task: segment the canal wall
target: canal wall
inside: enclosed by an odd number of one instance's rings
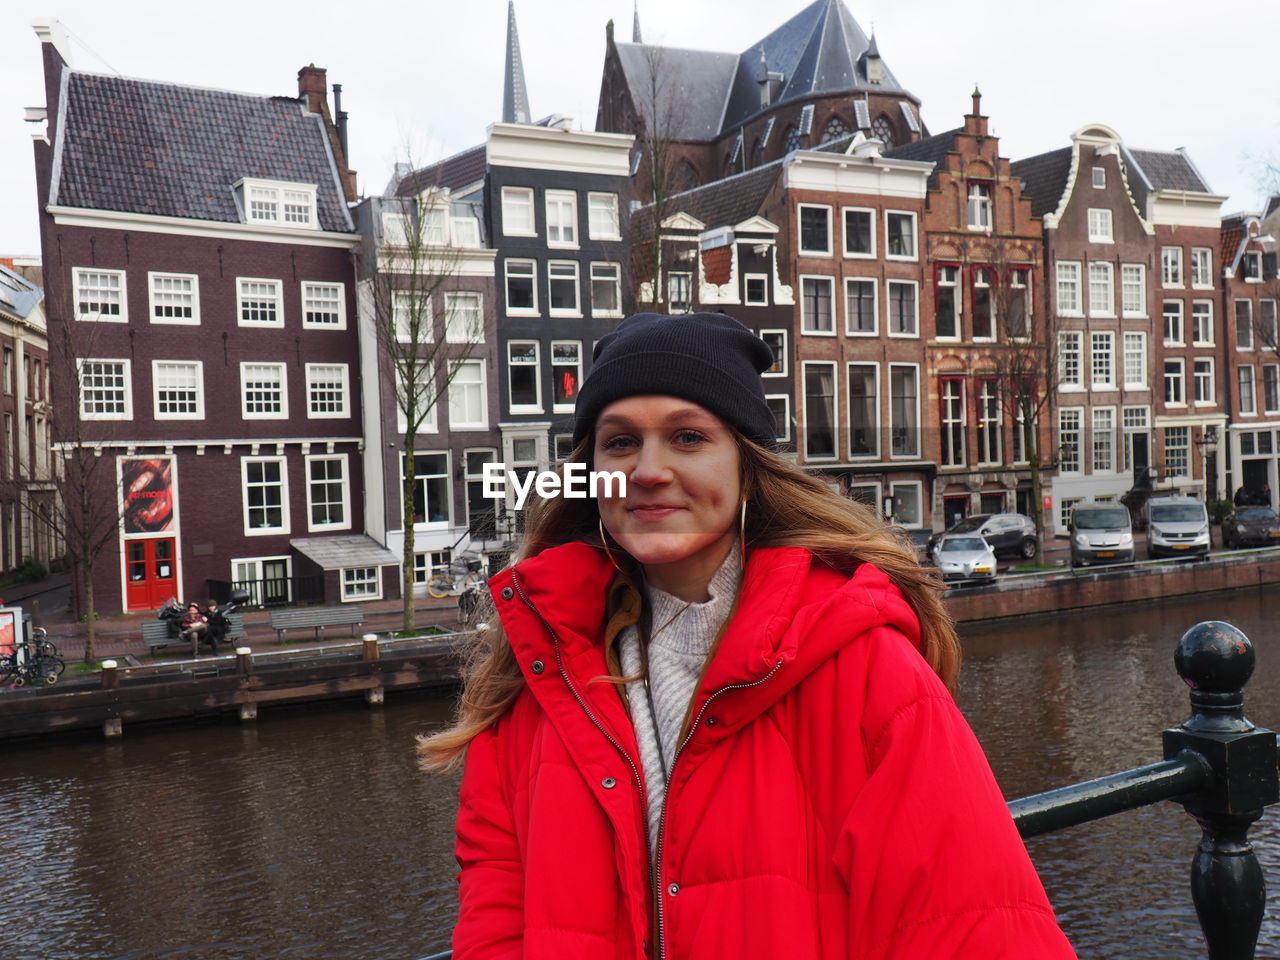
[[[1174,561],[1082,569],[1001,579],[992,584],[948,590],[945,604],[956,622],[988,621],[1228,591],[1280,583],[1280,550],[1217,555],[1200,562]]]

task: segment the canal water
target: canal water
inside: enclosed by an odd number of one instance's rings
[[[457,779],[419,774],[412,756],[413,738],[445,722],[448,703],[402,696],[377,709],[352,705],[293,712],[266,711],[255,725],[229,721],[127,731],[122,741],[56,740],[7,747],[0,756],[0,958],[6,960],[329,958],[415,960],[446,948],[455,904],[451,839]],[[1273,625],[1280,592],[1259,590],[1217,598],[963,629],[966,656],[960,700],[1010,798],[1160,759],[1160,731],[1185,718],[1187,695],[1172,666],[1172,648],[1181,631],[1202,619],[1230,619],[1254,639],[1260,666],[1247,691],[1246,710],[1253,721],[1280,730],[1280,640]],[[1029,848],[1067,932],[1083,959],[1175,960],[1203,957],[1186,874],[1200,832],[1180,808],[1166,803],[1031,841]],[[1265,818],[1253,832],[1273,896],[1280,890],[1280,811]],[[1280,916],[1269,906],[1258,957],[1280,957]]]

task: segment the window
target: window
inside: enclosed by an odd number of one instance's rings
[[[918,313],[917,286],[915,281],[901,281],[889,280],[887,284],[889,307],[889,336],[918,336]]]
[[[1252,304],[1249,300],[1235,300],[1234,304],[1237,350],[1253,350],[1253,341]]]
[[[346,329],[345,285],[340,283],[323,283],[303,282],[302,287],[303,315],[303,328],[315,328]]]
[[[450,522],[451,489],[448,453],[415,451],[413,461],[413,512],[415,529],[425,525],[444,526]],[[407,458],[402,456],[401,477],[408,476]]]
[[[497,539],[496,523],[499,503],[485,495],[484,468],[488,464],[497,462],[497,451],[491,448],[481,448],[464,450],[465,499],[468,529],[474,540]],[[567,435],[567,448],[557,447],[557,460],[564,460],[572,451],[572,435]],[[562,435],[557,435],[558,443]]]
[[[127,309],[125,272],[117,270],[93,270],[73,267],[72,273],[77,321],[127,322]]]
[[[132,420],[130,376],[130,360],[86,359],[80,362],[79,370],[81,401],[81,418],[88,420]]]
[[[450,217],[449,222],[454,245],[461,247],[477,247],[481,246],[480,227],[478,219],[473,216],[456,216]]]
[[[198,291],[198,277],[194,275],[148,272],[150,322],[157,323],[198,325],[200,321]]]
[[[919,375],[917,365],[890,364],[890,425],[892,457],[919,457]]]
[[[850,363],[848,369],[849,457],[875,459],[879,458],[879,415],[878,364]]]
[[[1020,391],[1013,404],[1014,411],[1011,448],[1012,462],[1016,464],[1028,462],[1027,447],[1028,415],[1032,414],[1031,419],[1030,432],[1034,437],[1036,429],[1034,410],[1029,409],[1035,405],[1034,393],[1032,384],[1028,383]]]
[[[1065,532],[1069,529],[1070,516],[1075,505],[1081,502],[1085,498],[1068,498],[1064,497],[1060,499],[1058,515],[1058,523],[1061,530]]]
[[[1212,248],[1194,247],[1191,250],[1191,283],[1193,287],[1211,287],[1213,282],[1211,262],[1212,258]]]
[[[279,224],[290,227],[317,228],[316,213],[316,187],[312,184],[252,180],[246,178],[241,183],[246,220],[249,224]]]
[[[1083,333],[1075,331],[1060,331],[1058,335],[1058,387],[1064,389],[1079,389],[1083,387],[1081,364],[1082,360],[1082,345]]]
[[[1185,405],[1186,399],[1184,379],[1184,362],[1180,359],[1164,360],[1164,398],[1167,405]]]
[[[5,395],[12,395],[14,391],[14,380],[13,376],[14,360],[14,354],[12,348],[6,347],[3,350],[3,372],[4,382],[3,387]]]
[[[422,243],[428,246],[443,246],[448,244],[448,210],[442,205],[433,205],[422,208],[420,215],[420,227]]]
[[[768,276],[764,274],[744,274],[744,304],[749,305],[768,305]]]
[[[906,212],[886,211],[886,230],[887,258],[916,260],[916,217],[914,213]]]
[[[801,204],[798,207],[800,250],[801,255],[815,255],[828,256],[832,253],[831,232],[831,207]]]
[[[944,265],[937,267],[935,295],[936,338],[941,339],[956,339],[959,335],[959,307],[957,296],[959,268],[957,266]]]
[[[351,529],[347,492],[346,471],[347,457],[343,455],[331,456],[305,456],[307,487],[308,531]]]
[[[988,267],[975,267],[972,273],[971,301],[972,305],[972,332],[974,340],[994,340],[993,304],[992,299],[992,274]]]
[[[1280,365],[1274,364],[1267,364],[1262,366],[1262,373],[1264,392],[1264,411],[1268,414],[1275,414],[1280,412]]]
[[[1115,315],[1115,308],[1113,278],[1113,265],[1108,262],[1090,262],[1089,267],[1089,311],[1091,316],[1102,316],[1109,317]]]
[[[691,312],[692,306],[691,272],[671,272],[668,276],[668,293],[670,310],[674,314]]]
[[[760,336],[773,352],[774,362],[772,366],[761,375],[765,377],[780,376],[785,376],[788,370],[787,337],[787,331],[782,329],[760,331]]]
[[[1213,302],[1209,300],[1193,301],[1191,313],[1193,342],[1197,345],[1208,346],[1212,345],[1214,341],[1213,320]]]
[[[1183,252],[1181,247],[1163,247],[1161,252],[1162,282],[1163,287],[1183,287]]]
[[[1026,338],[1029,334],[1027,309],[1031,301],[1030,293],[1031,267],[1012,267],[1009,276],[1009,292],[1007,300],[1007,314],[1005,320],[1006,332],[1010,338]]]
[[[1166,300],[1163,304],[1163,338],[1165,344],[1179,345],[1184,342],[1184,328],[1183,324],[1184,312],[1184,303],[1179,300]]]
[[[404,247],[409,245],[409,218],[403,214],[384,212],[381,216],[382,232],[384,245]]]
[[[484,342],[482,301],[480,294],[468,292],[445,293],[445,313],[444,317],[446,341],[452,343],[475,344]]]
[[[1123,344],[1124,348],[1124,386],[1128,389],[1146,389],[1147,381],[1146,334],[1142,332],[1125,332]]]
[[[594,316],[621,316],[620,279],[620,268],[618,263],[592,263],[590,267],[591,275],[591,308]]]
[[[545,196],[547,231],[547,246],[552,247],[577,247],[577,216],[576,209],[577,197],[573,191],[556,191],[548,190]]]
[[[1213,360],[1209,358],[1193,360],[1193,394],[1195,402],[1199,404],[1214,404],[1214,379]]]
[[[539,345],[538,341],[510,341],[507,348],[509,401],[512,412],[541,412]]]
[[[790,396],[785,394],[765,396],[766,403],[774,417],[775,423],[775,439],[779,442],[789,442],[791,437],[790,402]]]
[[[350,413],[348,406],[348,364],[315,364],[307,363],[305,367],[308,419],[331,419],[348,417]]]
[[[1092,468],[1094,473],[1115,471],[1114,407],[1096,408],[1092,408]]]
[[[941,466],[962,466],[966,463],[965,436],[966,431],[963,381],[959,378],[945,378],[940,381],[941,403]]]
[[[154,415],[156,420],[187,420],[204,419],[201,361],[153,361]]]
[[[1241,277],[1247,282],[1261,282],[1263,278],[1262,269],[1262,254],[1256,250],[1244,253],[1241,264]]]
[[[260,458],[246,457],[241,459],[245,531],[246,535],[257,535],[289,532],[288,497],[286,487],[285,462],[283,458]]]
[[[449,414],[451,427],[455,429],[488,429],[485,395],[485,381],[483,361],[478,359],[470,360],[450,361],[451,379],[449,385]]]
[[[1256,415],[1257,411],[1256,406],[1254,379],[1254,369],[1252,365],[1240,365],[1237,370],[1239,406],[1240,415]]]
[[[617,195],[613,193],[589,192],[588,197],[588,229],[590,239],[611,240],[621,240]]]
[[[1105,188],[1106,184],[1106,171],[1104,167],[1098,166],[1091,167],[1092,179],[1092,186],[1097,189]]]
[[[892,508],[891,519],[904,527],[920,527],[922,523],[922,485],[918,480],[907,482],[894,482],[889,485]]]
[[[551,352],[553,387],[553,411],[558,412],[573,412],[581,379],[581,344],[577,341],[552,341]]]
[[[805,455],[807,459],[835,458],[836,454],[835,424],[836,420],[835,397],[835,363],[804,363],[805,415]]]
[[[1189,436],[1190,428],[1185,426],[1179,427],[1168,427],[1164,429],[1165,466],[1169,476],[1176,477],[1190,477]]]
[[[1059,470],[1061,474],[1077,473],[1081,472],[1082,408],[1060,408],[1058,421],[1059,445]]]
[[[978,429],[979,463],[986,465],[998,464],[1002,462],[1002,422],[998,382],[991,379],[984,379],[979,382],[978,411],[979,422]]]
[[[579,293],[579,264],[575,261],[550,261],[548,265],[549,311],[551,316],[580,316]]]
[[[845,208],[843,212],[844,216],[844,253],[846,257],[875,257],[874,210],[859,208]]]
[[[1124,406],[1122,410],[1122,418],[1125,441],[1123,470],[1132,471],[1138,461],[1137,453],[1140,449],[1144,461],[1148,454],[1148,446],[1149,408],[1145,406]]]
[[[835,333],[832,308],[834,280],[830,277],[811,277],[801,277],[802,305],[802,331],[807,334],[831,334]]]
[[[507,259],[505,265],[507,300],[507,313],[517,314],[537,314],[536,285],[536,265],[534,260],[519,260]]]
[[[285,365],[280,363],[240,363],[241,380],[242,414],[245,419],[287,419],[287,392],[285,378]]]
[[[1263,347],[1275,351],[1280,345],[1277,328],[1277,302],[1273,300],[1260,300],[1259,305],[1259,339]]]
[[[1114,334],[1110,332],[1096,332],[1091,334],[1091,385],[1093,389],[1115,389],[1114,364]]]
[[[971,182],[968,187],[967,210],[967,225],[970,230],[990,230],[992,226],[992,193],[991,184],[984,182]]]
[[[380,567],[370,567],[342,568],[342,602],[381,599],[382,593],[381,586]]]
[[[876,334],[877,328],[876,281],[872,279],[854,278],[847,278],[845,282],[846,296],[846,332],[850,335],[861,335]]]
[[[239,325],[249,327],[282,327],[284,322],[282,299],[282,286],[280,280],[245,278],[237,278],[237,316]]]
[[[1147,313],[1146,306],[1146,293],[1145,266],[1141,264],[1123,264],[1121,268],[1122,292],[1122,309],[1124,317],[1145,317]]]
[[[1108,209],[1089,208],[1088,213],[1088,226],[1089,242],[1113,243],[1113,228],[1112,211]]]
[[[536,228],[534,220],[534,193],[531,188],[506,186],[501,189],[502,226],[503,234],[507,236],[536,236]]]
[[[431,301],[430,297],[420,292],[410,291],[392,291],[391,296],[392,324],[398,342],[424,344],[434,342],[434,325]]]
[[[1062,315],[1082,315],[1081,291],[1080,286],[1080,264],[1073,262],[1057,262],[1056,267],[1057,299],[1058,313]]]

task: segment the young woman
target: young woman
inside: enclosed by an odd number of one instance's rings
[[[871,514],[770,451],[776,431],[759,376],[774,360],[767,345],[730,317],[705,315],[631,317],[601,341],[577,402],[574,460],[627,476],[625,497],[547,500],[528,519],[519,562],[490,581],[499,624],[482,635],[467,667],[456,725],[421,744],[425,764],[443,768],[466,758],[455,849],[461,869],[454,958],[584,958],[972,960],[1072,958],[982,753],[947,690],[958,669],[958,643],[933,578],[919,568],[911,551]]]

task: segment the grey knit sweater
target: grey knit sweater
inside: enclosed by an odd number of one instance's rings
[[[734,604],[742,569],[736,541],[708,585],[709,601],[690,604],[656,588],[645,587],[651,615],[651,637],[648,652],[648,695],[643,678],[629,683],[626,690],[638,742],[647,795],[648,828],[652,850],[656,850],[667,777],[679,746],[677,741],[684,716],[695,691],[707,656]],[[619,634],[619,658],[625,677],[642,673],[643,659],[639,631],[632,625]]]

